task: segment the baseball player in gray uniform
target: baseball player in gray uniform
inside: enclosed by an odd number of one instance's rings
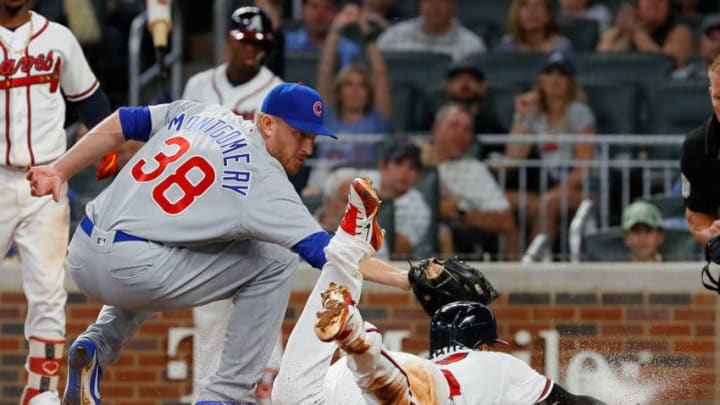
[[[185,87],[182,98],[204,102],[221,104],[246,119],[252,120],[262,104],[265,97],[272,89],[283,81],[267,68],[263,64],[274,45],[274,37],[271,20],[265,12],[257,7],[240,7],[232,13],[226,38],[226,63],[198,73],[190,77]],[[216,348],[222,346],[225,328],[228,318],[232,301],[228,299],[213,302],[193,309],[193,319],[196,332],[195,337],[193,378],[196,383],[209,377],[219,364],[221,353]],[[282,342],[279,335],[262,380],[269,383],[274,379],[282,351]],[[265,382],[258,386],[257,399],[261,403],[261,396],[269,396],[269,388]]]
[[[27,175],[34,196],[51,194],[57,199],[64,181],[129,138],[146,142],[103,193],[86,206],[86,216],[76,230],[69,247],[68,268],[74,280],[84,293],[105,303],[95,323],[77,338],[69,350],[69,373],[63,402],[67,405],[100,404],[100,370],[119,356],[122,347],[154,311],[192,307],[220,299],[234,299],[220,365],[212,377],[200,387],[197,405],[253,403],[253,391],[269,356],[287,306],[291,276],[298,262],[295,252],[318,269],[325,263],[324,248],[332,237],[315,222],[288,179],[312,153],[315,135],[334,136],[323,125],[323,101],[315,90],[299,84],[280,84],[268,94],[254,123],[240,118],[224,107],[184,100],[158,106],[121,108],[93,129],[83,139],[53,164],[30,168]],[[405,274],[378,260],[364,260],[361,269],[367,278],[409,289]],[[368,230],[361,206],[348,211],[359,233]]]

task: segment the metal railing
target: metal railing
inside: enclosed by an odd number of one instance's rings
[[[646,198],[656,194],[669,194],[675,181],[679,178],[679,159],[634,159],[628,154],[616,154],[612,151],[619,148],[656,149],[664,147],[678,152],[684,139],[683,135],[612,135],[587,136],[568,135],[549,136],[483,135],[477,137],[477,142],[483,145],[504,145],[510,143],[530,143],[539,145],[550,142],[562,145],[594,144],[594,158],[590,160],[565,159],[548,162],[541,159],[525,160],[508,159],[501,155],[492,156],[484,162],[494,171],[500,187],[505,189],[509,169],[517,170],[519,202],[517,209],[518,243],[522,253],[529,243],[527,210],[529,170],[536,169],[539,173],[539,193],[540,197],[549,189],[551,172],[559,166],[570,168],[579,167],[584,168],[582,199],[594,202],[592,207],[581,205],[575,210],[569,209],[567,185],[568,171],[560,171],[558,183],[561,189],[561,208],[557,238],[558,252],[563,260],[569,260],[570,244],[579,242],[570,240],[571,217],[576,210],[597,216],[593,225],[596,229],[606,229],[619,220],[619,213],[612,208],[620,209],[630,204],[632,198]],[[544,250],[553,245],[553,239],[546,236],[525,254],[524,260],[543,260],[546,256]],[[335,141],[318,138],[317,142],[341,142],[364,143],[378,141],[377,135],[360,136],[355,135]],[[414,134],[412,138],[422,142],[432,141],[427,134]],[[544,206],[540,205],[540,219],[545,217]],[[318,160],[310,160],[309,165],[318,164]],[[634,187],[631,180],[639,184],[640,189]]]

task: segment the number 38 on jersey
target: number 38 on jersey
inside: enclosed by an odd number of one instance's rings
[[[199,155],[185,156],[191,145],[188,139],[181,136],[174,136],[164,141],[164,150],[156,154],[152,163],[141,158],[131,169],[131,175],[134,180],[140,183],[152,182],[160,177],[160,181],[152,188],[152,199],[165,213],[173,215],[179,214],[192,205],[195,200],[206,192],[216,180],[216,173],[211,163],[205,158]],[[168,169],[169,164],[178,161],[174,169]]]

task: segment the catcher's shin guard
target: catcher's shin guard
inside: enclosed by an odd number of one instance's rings
[[[56,393],[58,384],[61,365],[60,362],[63,356],[64,340],[49,340],[32,336],[29,340],[29,352],[25,366],[28,373],[28,381],[22,393],[20,405],[28,405],[37,403],[42,399],[48,398],[43,403],[60,403]],[[36,400],[32,401],[34,397]]]

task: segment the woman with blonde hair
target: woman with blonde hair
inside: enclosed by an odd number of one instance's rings
[[[387,68],[376,42],[379,31],[356,5],[348,4],[335,19],[322,54],[318,71],[317,90],[326,102],[325,124],[343,139],[343,135],[370,134],[388,134],[391,130],[391,110],[392,106]],[[357,24],[363,36],[367,57],[370,63],[370,71],[363,65],[353,63],[346,66],[335,76],[336,56],[334,43],[343,29],[352,24]],[[372,143],[352,143],[338,142],[318,145],[318,157],[360,160],[370,160],[375,158]]]
[[[549,137],[543,144],[521,143],[508,143],[506,147],[506,156],[512,159],[531,159],[538,156],[546,169],[545,187],[540,186],[544,180],[538,177],[532,179],[528,176],[526,200],[526,212],[532,226],[532,237],[542,232],[547,234],[551,239],[555,237],[558,219],[562,211],[569,212],[578,207],[583,197],[583,185],[587,178],[587,170],[582,166],[570,167],[566,161],[573,160],[589,160],[593,158],[593,144],[565,144],[552,141],[552,135],[564,135],[573,134],[591,136],[595,131],[595,117],[588,105],[583,100],[583,94],[575,79],[575,68],[569,56],[556,51],[548,57],[540,72],[535,89],[516,98],[511,135],[516,136],[544,135]],[[520,191],[511,186],[506,189],[506,195],[516,209],[520,200]],[[566,192],[562,189],[564,182],[566,186]]]
[[[558,51],[570,53],[574,50],[569,39],[559,33],[559,29],[549,0],[513,0],[509,10],[507,22],[507,32],[501,39],[495,50],[501,51],[532,52],[549,52]]]

